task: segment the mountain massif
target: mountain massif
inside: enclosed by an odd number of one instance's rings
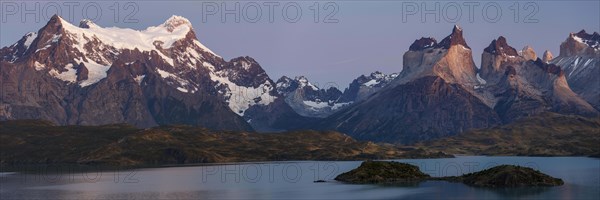
[[[439,43],[434,38],[422,38],[415,41],[404,55],[402,71],[397,78],[384,89],[365,100],[332,115],[321,122],[320,126],[325,129],[335,129],[348,134],[359,139],[366,139],[378,141],[394,141],[408,143],[451,135],[472,128],[488,127],[499,124],[499,117],[485,102],[475,96],[474,86],[478,84],[477,77],[477,69],[472,59],[471,50],[462,36],[463,32],[459,27],[454,27],[453,32]]]
[[[395,143],[412,143],[455,135],[469,130],[495,127],[547,112],[597,118],[600,107],[600,35],[583,31],[571,34],[560,46],[560,54],[555,58],[547,50],[539,59],[532,47],[528,46],[519,51],[509,45],[506,38],[501,36],[493,40],[481,54],[481,63],[478,69],[473,59],[473,53],[460,27],[455,26],[450,34],[440,41],[424,37],[416,40],[403,55],[403,64],[401,73],[384,74],[379,72],[359,76],[344,89],[333,87],[320,87],[302,76],[291,78],[284,76],[276,81],[270,78],[258,62],[247,56],[226,60],[201,44],[190,21],[180,16],[173,16],[161,24],[142,30],[99,26],[88,20],[83,20],[76,26],[55,15],[39,31],[26,34],[13,45],[0,49],[0,79],[2,87],[0,99],[0,120],[39,119],[46,120],[58,125],[99,125],[125,123],[141,128],[180,124],[205,127],[214,130],[227,130],[268,132],[303,129],[335,130],[349,135],[356,139]]]
[[[463,31],[456,25],[451,34],[438,43],[434,38],[422,38],[415,41],[404,55],[403,70],[398,77],[386,88],[362,102],[355,104],[332,115],[321,122],[317,127],[325,129],[334,129],[348,134],[359,139],[379,141],[395,141],[401,143],[410,143],[454,135],[470,129],[488,128],[544,112],[552,112],[597,117],[599,113],[590,104],[570,89],[564,72],[559,66],[543,62],[530,47],[519,52],[507,44],[506,39],[502,36],[492,41],[482,54],[481,68],[476,68],[472,56],[472,52],[463,37]]]
[[[0,60],[2,67],[3,96],[0,105],[0,119],[46,119],[58,124],[95,125],[115,123],[127,123],[140,127],[149,127],[167,124],[183,124],[196,125],[217,129],[248,130],[276,129],[281,120],[293,121],[301,118],[286,104],[275,89],[275,84],[255,60],[249,57],[239,57],[227,61],[215,54],[199,42],[190,22],[183,17],[173,16],[162,24],[141,31],[117,28],[103,28],[87,20],[82,21],[79,26],[75,26],[55,14],[47,24],[36,33],[29,33],[16,43],[0,50]]]

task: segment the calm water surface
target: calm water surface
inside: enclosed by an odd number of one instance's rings
[[[309,161],[287,162],[244,163],[240,164],[157,168],[99,172],[91,170],[87,172],[80,169],[46,167],[37,169],[35,174],[23,173],[0,173],[0,199],[284,199],[471,199],[600,199],[600,159],[581,157],[502,157],[462,156],[455,158],[433,159],[403,159],[395,161],[410,163],[419,166],[421,170],[433,176],[442,176],[459,175],[503,164],[512,164],[531,167],[555,177],[562,178],[565,182],[564,186],[546,188],[510,189],[490,189],[470,187],[462,184],[439,181],[428,181],[413,185],[404,185],[388,186],[343,184],[332,179],[337,175],[360,166],[361,161],[333,162]],[[326,180],[326,183],[314,183],[315,180]]]

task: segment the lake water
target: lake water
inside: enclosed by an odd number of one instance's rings
[[[332,180],[337,175],[360,166],[360,161],[325,162],[319,161],[246,163],[223,165],[172,167],[99,172],[94,170],[85,171],[70,168],[40,167],[33,174],[25,173],[0,173],[0,199],[223,199],[545,199],[600,199],[600,159],[581,157],[502,157],[462,156],[455,158],[433,159],[407,159],[395,160],[418,165],[424,172],[434,176],[458,175],[480,170],[502,164],[511,164],[532,167],[552,176],[563,179],[566,185],[548,188],[506,189],[490,189],[470,187],[462,184],[439,181],[428,181],[413,185],[382,186],[376,185],[357,185],[340,183]],[[312,182],[321,179],[328,182],[322,183]]]

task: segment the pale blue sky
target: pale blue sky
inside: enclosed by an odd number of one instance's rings
[[[558,56],[560,43],[565,40],[570,32],[577,32],[584,29],[591,33],[600,29],[600,1],[534,1],[533,5],[526,7],[528,1],[518,1],[520,18],[518,23],[514,22],[514,12],[511,8],[515,1],[504,2],[498,1],[480,1],[474,10],[473,23],[468,18],[469,12],[463,1],[428,1],[423,3],[431,10],[436,3],[440,3],[440,11],[447,7],[447,15],[441,15],[441,22],[435,22],[433,15],[426,15],[426,21],[422,23],[420,15],[409,15],[403,23],[403,6],[417,5],[422,12],[422,2],[412,1],[335,1],[327,10],[323,8],[328,1],[296,1],[302,10],[302,17],[295,23],[288,22],[284,19],[282,7],[291,1],[279,2],[274,11],[274,22],[270,23],[268,17],[268,7],[257,1],[262,10],[261,20],[255,23],[251,23],[241,18],[239,23],[235,22],[232,15],[227,15],[227,21],[223,23],[220,15],[213,15],[203,18],[203,5],[216,5],[222,10],[222,2],[216,1],[205,3],[194,1],[158,1],[136,2],[139,11],[133,16],[138,22],[124,23],[123,18],[133,10],[123,8],[127,1],[100,1],[93,5],[88,2],[82,2],[75,7],[73,16],[67,16],[68,7],[61,1],[40,1],[40,21],[36,22],[33,15],[22,17],[23,5],[20,1],[0,1],[0,46],[6,46],[15,42],[27,32],[36,31],[47,22],[46,13],[50,16],[56,12],[55,5],[60,6],[64,17],[76,24],[84,17],[84,6],[88,6],[87,16],[91,18],[96,17],[95,6],[99,6],[103,11],[96,23],[103,27],[112,26],[140,29],[159,24],[172,15],[182,15],[192,22],[200,41],[216,53],[228,59],[240,56],[251,56],[257,60],[275,81],[282,75],[294,76],[304,75],[321,85],[331,82],[337,83],[343,90],[354,77],[378,70],[386,73],[399,72],[402,67],[402,56],[414,40],[423,37],[434,37],[439,40],[449,34],[454,24],[458,24],[463,28],[466,41],[473,50],[475,62],[479,65],[481,52],[491,41],[501,35],[506,37],[510,45],[518,49],[530,44],[540,56],[546,48]],[[248,7],[248,18],[252,18],[255,13],[250,1],[226,1],[225,5],[231,8],[238,2],[241,9]],[[483,7],[488,5],[488,18],[493,18],[496,14],[493,9],[497,2],[503,12],[498,22],[492,23],[485,20]],[[339,23],[322,23],[323,18],[336,6],[338,10],[334,17]],[[309,8],[316,2],[320,3],[320,23],[313,22],[314,11]],[[536,23],[523,23],[523,18],[529,14],[535,6],[539,9],[532,19],[540,20]],[[460,5],[462,16],[457,22],[444,21],[444,16],[451,18],[456,17],[456,10],[452,5]],[[120,11],[118,24],[113,21],[115,2],[119,3]],[[294,7],[289,7],[288,12],[290,19],[295,16]],[[26,3],[29,9],[33,8],[36,1],[30,1]],[[12,14],[13,5],[18,5],[16,14]]]

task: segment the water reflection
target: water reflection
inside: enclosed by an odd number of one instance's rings
[[[390,185],[364,185],[344,184],[331,180],[337,175],[355,168],[361,164],[357,161],[348,162],[283,162],[249,163],[230,165],[196,166],[109,171],[74,171],[70,173],[48,173],[42,174],[0,173],[0,199],[283,199],[452,199],[599,199],[600,177],[600,159],[573,157],[493,157],[469,156],[463,157],[440,159],[410,159],[397,161],[415,164],[423,171],[433,176],[459,175],[503,164],[514,164],[530,166],[550,175],[561,178],[566,182],[564,186],[546,188],[487,189],[467,186],[461,183],[453,183],[442,181],[430,181]],[[323,183],[313,183],[322,179],[328,181]]]

